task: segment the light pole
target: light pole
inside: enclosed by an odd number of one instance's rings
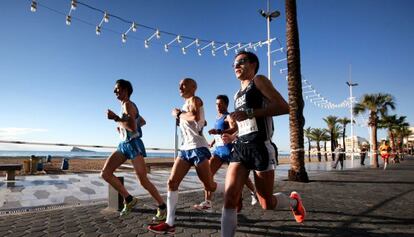
[[[271,49],[270,30],[270,21],[274,18],[278,17],[280,14],[280,12],[278,11],[270,12],[270,5],[269,0],[267,0],[267,12],[266,12],[263,10],[259,10],[259,12],[262,16],[266,18],[267,24],[267,49],[268,67],[268,77],[270,81],[271,79]]]
[[[354,134],[353,123],[354,125],[353,110],[353,106],[354,100],[352,92],[352,87],[356,86],[359,84],[357,83],[352,83],[351,76],[351,64],[350,67],[350,74],[349,81],[348,81],[345,83],[349,86],[350,94],[350,104],[351,128],[351,149],[351,162],[353,166],[354,158],[354,139],[353,141]]]

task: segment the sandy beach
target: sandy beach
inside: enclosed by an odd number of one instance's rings
[[[80,158],[82,157],[71,158],[68,160],[69,164],[68,170],[63,171],[61,168],[64,157],[53,157],[49,163],[47,163],[45,158],[43,158],[43,165],[44,171],[39,171],[34,174],[37,175],[47,174],[84,173],[89,173],[100,172],[105,163],[106,158]],[[27,157],[15,157],[11,158],[5,157],[0,157],[0,164],[22,164],[23,166],[22,170],[15,173],[18,175],[34,175],[29,173],[25,167],[25,163],[31,159]],[[172,162],[174,158],[146,158],[146,162],[151,164],[155,163],[166,162]],[[0,172],[0,176],[5,176],[5,172]],[[131,165],[130,160],[124,163]]]

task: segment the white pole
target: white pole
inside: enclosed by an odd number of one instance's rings
[[[265,18],[267,18],[267,48],[268,66],[268,79],[271,80],[271,48],[270,33],[270,5],[269,0],[267,0],[267,12],[269,15]]]
[[[351,76],[351,65],[349,65],[349,73],[350,87],[349,85],[350,91],[350,103],[351,103],[350,107],[351,125],[351,162],[353,165],[354,159],[354,126],[353,109],[353,104],[354,100],[353,99],[352,88],[353,86]]]

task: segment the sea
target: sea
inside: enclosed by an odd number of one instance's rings
[[[62,151],[10,151],[0,150],[0,158],[14,158],[29,157],[34,154],[37,157],[46,157],[50,155],[52,157],[64,157],[69,159],[72,158],[78,158],[80,157],[90,159],[101,159],[109,156],[112,152],[107,152],[85,151],[80,152]],[[174,157],[174,152],[147,152],[147,158],[170,158]]]

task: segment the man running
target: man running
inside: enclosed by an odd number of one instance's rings
[[[388,141],[387,140],[383,140],[381,146],[379,148],[380,154],[384,162],[384,170],[386,169],[389,163],[389,159],[391,155],[391,150],[392,150],[390,146]]]
[[[177,108],[172,110],[172,115],[175,119],[179,120],[179,124],[183,139],[178,156],[175,160],[168,182],[167,207],[167,217],[166,222],[158,225],[148,226],[148,230],[160,234],[167,234],[171,235],[175,233],[175,213],[178,200],[178,189],[181,182],[192,166],[194,165],[199,178],[203,184],[205,190],[211,192],[224,190],[224,184],[219,184],[214,182],[209,166],[208,160],[211,156],[208,143],[204,136],[200,133],[205,125],[205,120],[203,102],[199,97],[195,96],[197,85],[196,81],[190,78],[186,78],[180,81],[179,91],[182,98],[184,98],[185,102],[181,110]]]
[[[277,193],[273,195],[275,160],[274,148],[271,144],[272,124],[272,116],[287,114],[289,109],[287,103],[274,87],[269,79],[261,75],[256,75],[259,68],[259,62],[257,56],[251,52],[241,51],[236,55],[233,66],[236,77],[240,80],[241,88],[235,95],[235,112],[230,114],[231,118],[237,121],[238,128],[238,132],[237,136],[230,134],[223,134],[222,137],[224,143],[234,142],[231,162],[227,170],[225,190],[224,205],[222,212],[221,225],[221,237],[231,237],[235,235],[237,224],[237,218],[236,207],[243,187],[251,170],[253,170],[254,174],[256,190],[259,202],[263,209],[274,210],[272,209],[290,207],[297,222],[302,223],[305,217],[305,212],[300,195],[296,192],[293,192],[288,196],[282,193]]]
[[[224,133],[232,134],[237,131],[237,125],[235,121],[231,120],[228,110],[229,98],[225,95],[218,95],[216,98],[216,103],[217,117],[214,128],[208,131],[209,134],[214,136],[214,138],[210,144],[210,147],[215,147],[213,154],[209,161],[209,164],[213,177],[223,164],[224,163],[228,163],[230,162],[232,146],[231,144],[224,144],[220,136]],[[195,209],[208,212],[212,210],[212,193],[205,190],[205,200],[198,204],[194,205]],[[255,205],[257,202],[254,184],[252,182],[249,177],[245,185],[250,189],[252,201],[251,204]],[[239,203],[239,207],[241,210],[241,203]]]
[[[153,219],[157,221],[165,220],[166,216],[166,205],[156,188],[148,178],[144,158],[143,158],[146,154],[144,145],[141,139],[142,135],[141,127],[147,122],[139,115],[138,107],[130,99],[133,89],[131,83],[126,80],[120,79],[116,81],[114,92],[117,98],[121,103],[121,116],[119,116],[112,111],[108,109],[107,114],[107,118],[116,122],[118,126],[117,129],[120,135],[122,141],[119,144],[117,150],[110,155],[106,161],[101,173],[101,177],[119,192],[124,198],[124,206],[119,216],[125,216],[129,214],[138,201],[136,198],[129,194],[129,193],[124,186],[114,174],[115,170],[128,159],[130,160],[134,168],[137,178],[141,184],[150,194],[154,198],[158,204],[157,214]]]

